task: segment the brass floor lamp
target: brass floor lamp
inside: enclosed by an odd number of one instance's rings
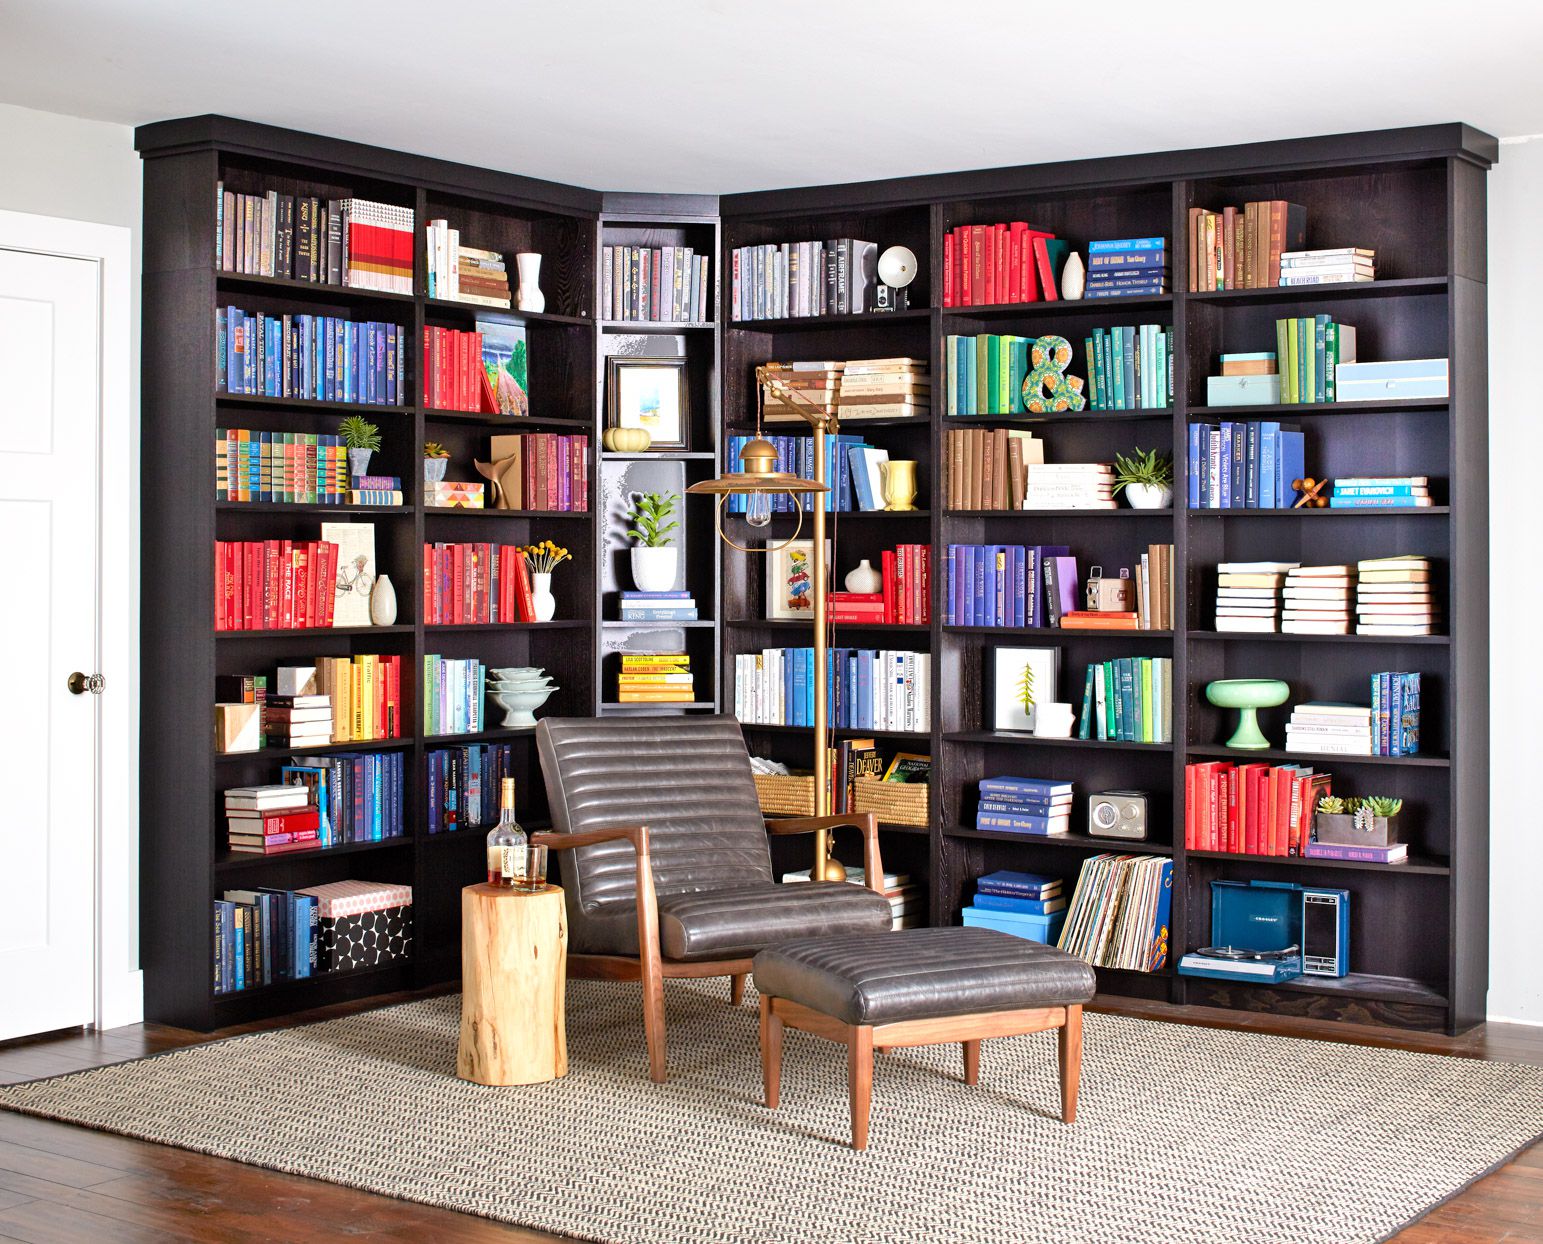
[[[757,367],[756,435],[740,452],[740,472],[727,472],[714,479],[690,485],[685,492],[718,496],[716,529],[722,541],[743,552],[774,552],[792,542],[801,532],[803,508],[800,494],[816,496],[812,509],[813,554],[811,564],[814,634],[813,646],[815,817],[831,815],[827,734],[829,709],[827,607],[826,509],[820,495],[829,493],[826,456],[827,436],[840,430],[835,404],[813,402],[782,380],[783,365],[771,362]],[[761,436],[762,394],[769,385],[807,421],[813,432],[813,480],[777,470],[775,448]],[[763,528],[770,524],[772,498],[785,493],[792,497],[799,518],[793,534],[785,543],[757,550],[734,542],[722,528],[723,505],[731,494],[747,496],[746,522],[753,528]],[[845,881],[845,868],[831,856],[831,831],[822,828],[815,833],[815,853],[810,880]]]

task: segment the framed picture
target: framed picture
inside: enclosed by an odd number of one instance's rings
[[[768,620],[813,619],[813,540],[798,538],[766,553],[766,596],[765,615]],[[829,563],[829,543],[827,539],[827,567]]]
[[[335,586],[334,627],[371,626],[370,601],[377,574],[374,524],[365,522],[355,523],[321,523],[321,540],[338,545],[338,566]]]
[[[606,426],[627,429],[645,429],[651,434],[651,450],[686,450],[689,421],[686,363],[685,358],[647,358],[611,357],[607,360],[606,391]]]
[[[994,686],[994,728],[999,731],[1032,731],[1035,726],[1035,707],[1037,703],[1052,703],[1057,701],[1060,650],[1056,648],[1033,648],[999,647],[995,649]]]

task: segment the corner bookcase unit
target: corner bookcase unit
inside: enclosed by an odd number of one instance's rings
[[[1459,1032],[1483,1018],[1488,956],[1488,669],[1485,174],[1499,153],[1493,138],[1458,124],[727,197],[721,200],[726,265],[739,245],[847,236],[911,247],[922,262],[909,313],[726,323],[723,410],[726,435],[753,421],[756,362],[912,355],[929,358],[934,382],[931,417],[883,428],[852,424],[895,455],[921,459],[921,515],[839,515],[836,581],[857,558],[902,540],[929,540],[937,553],[954,543],[1068,544],[1084,568],[1134,565],[1149,543],[1175,546],[1176,627],[1171,631],[1099,632],[944,626],[941,574],[934,574],[933,624],[893,636],[890,628],[837,627],[838,644],[927,648],[935,655],[930,733],[880,743],[934,756],[929,835],[889,832],[886,862],[930,875],[931,924],[955,923],[980,873],[1004,867],[1059,874],[1074,884],[1081,862],[1098,851],[1152,852],[1174,858],[1170,965],[1155,974],[1098,969],[1100,991],[1149,999]],[[1346,792],[1403,796],[1413,839],[1409,864],[1384,866],[1185,850],[1185,764],[1223,757],[1300,761],[1334,773]],[[1078,348],[1094,326],[1171,325],[1175,400],[1169,409],[1034,416],[946,416],[941,350],[949,334],[1065,335]],[[1445,633],[1416,639],[1218,634],[1211,613],[1217,563],[1244,559],[1331,563],[1404,553],[1432,558]],[[944,309],[943,236],[958,225],[1017,220],[1054,232],[1082,253],[1093,239],[1164,235],[1168,239],[1172,293],[1155,296]],[[947,512],[943,446],[952,426],[1031,426],[1054,462],[1105,461],[1133,447],[1166,449],[1179,467],[1173,511]],[[1429,474],[1436,505],[1419,511],[1186,510],[1183,469],[1190,421],[1285,418],[1305,429],[1310,474]],[[1256,878],[1340,886],[1351,890],[1351,976],[1248,988],[1176,975],[1171,964],[1209,939],[1209,882]],[[1205,381],[1221,352],[1274,349],[1274,319],[1321,312],[1358,326],[1360,359],[1450,358],[1451,395],[1443,400],[1207,409]],[[1079,701],[1085,665],[1123,655],[1174,659],[1173,744],[1047,740],[993,730],[989,690],[997,644],[1059,647],[1063,700]],[[1422,672],[1422,754],[1407,759],[1229,752],[1224,714],[1205,701],[1204,684],[1219,677],[1262,676],[1287,680],[1292,699],[1368,700],[1368,674],[1390,668]],[[1379,280],[1356,286],[1193,293],[1186,291],[1188,209],[1281,198],[1307,206],[1309,247],[1375,247]],[[1043,839],[972,830],[978,781],[1003,772],[1075,781],[1074,833]],[[807,641],[807,625],[765,622],[758,559],[725,552],[723,670],[731,681],[736,653]],[[1153,794],[1151,838],[1133,845],[1087,837],[1086,796],[1108,788],[1139,788]],[[747,726],[752,751],[808,766],[809,730]],[[1266,734],[1279,741],[1289,706],[1261,714]]]

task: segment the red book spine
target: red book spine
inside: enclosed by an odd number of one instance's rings
[[[970,286],[971,290],[970,305],[984,305],[985,296],[983,250],[984,242],[984,226],[970,226]]]
[[[983,301],[985,305],[991,305],[999,301],[996,278],[996,225],[982,226],[984,236],[982,252],[983,271]]]
[[[1275,814],[1275,837],[1273,854],[1280,856],[1288,855],[1287,849],[1292,791],[1292,773],[1282,769],[1278,785]]]
[[[516,557],[517,568],[518,612],[520,621],[525,622],[534,621],[533,595],[529,564],[521,554]]]
[[[1184,845],[1186,850],[1194,849],[1195,801],[1194,791],[1195,783],[1195,764],[1190,764],[1185,766],[1184,783]]]
[[[250,630],[259,628],[261,620],[262,591],[259,576],[262,572],[259,554],[264,546],[243,542],[236,546],[239,581],[241,588],[240,608],[242,621],[237,629]]]
[[[1221,849],[1223,812],[1224,808],[1222,793],[1224,778],[1222,772],[1223,765],[1218,763],[1213,766],[1210,775],[1209,803],[1210,807],[1206,849],[1210,851],[1217,851]]]
[[[1033,242],[1033,248],[1040,289],[1043,299],[1049,301],[1058,299],[1054,278],[1054,272],[1044,237],[1036,236]]]
[[[423,547],[421,577],[423,606],[422,610],[425,623],[429,625],[438,624],[438,603],[433,591],[433,565],[434,551],[430,544],[425,543]]]
[[[310,610],[313,591],[312,574],[312,560],[316,542],[306,541],[295,549],[295,623],[298,628],[309,628],[315,624]]]
[[[323,578],[322,595],[321,626],[330,627],[334,624],[336,595],[336,585],[339,563],[339,545],[330,542],[325,545],[325,570]]]
[[[464,612],[465,546],[460,544],[451,545],[452,565],[451,598],[451,623],[457,625],[465,624]]]
[[[387,684],[388,694],[387,737],[394,738],[400,737],[401,709],[401,655],[392,655],[387,658]]]
[[[921,607],[920,605],[921,623],[930,624],[932,586],[931,582],[932,570],[931,564],[932,546],[923,544],[919,548]]]
[[[1006,304],[1013,300],[1009,284],[1010,261],[1009,257],[1010,239],[1007,224],[996,224],[995,229],[996,282],[997,302]]]
[[[421,384],[423,405],[432,407],[433,348],[432,343],[434,329],[426,325],[423,331],[422,366]]]
[[[586,433],[575,437],[575,447],[579,488],[579,499],[578,511],[587,513],[589,509],[589,481],[587,467],[589,439]]]
[[[954,300],[955,238],[951,231],[944,236],[944,307],[951,307],[956,305]]]
[[[230,816],[230,826],[233,831],[248,832],[260,832],[265,836],[280,834],[301,834],[309,831],[314,833],[318,826],[319,816],[317,809],[313,807],[305,809],[267,814],[258,817]]]

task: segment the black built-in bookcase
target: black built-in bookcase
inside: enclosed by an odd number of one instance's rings
[[[1173,957],[1207,941],[1210,880],[1266,878],[1344,886],[1352,891],[1352,977],[1249,989],[1176,976],[1098,970],[1105,993],[1452,1031],[1482,1019],[1487,985],[1488,690],[1485,172],[1498,156],[1494,140],[1461,124],[723,197],[600,193],[209,116],[142,128],[137,138],[146,160],[144,351],[143,957],[151,1017],[205,1028],[457,976],[459,888],[480,873],[479,835],[429,837],[424,824],[424,741],[409,729],[408,842],[238,863],[221,856],[220,789],[273,776],[280,756],[215,757],[207,728],[213,677],[322,654],[399,651],[415,670],[426,652],[548,667],[564,687],[543,712],[581,715],[647,711],[614,704],[618,652],[684,644],[699,677],[692,713],[732,705],[735,654],[809,642],[806,624],[764,621],[763,559],[717,548],[708,501],[686,507],[682,584],[695,594],[702,621],[682,628],[619,624],[616,592],[632,585],[615,517],[628,491],[680,487],[717,471],[719,441],[752,426],[757,362],[904,355],[928,358],[934,379],[932,418],[854,423],[873,442],[921,463],[917,512],[838,515],[836,583],[855,562],[899,543],[1068,543],[1084,565],[1131,565],[1150,542],[1175,545],[1178,625],[1173,632],[1099,633],[943,627],[939,582],[929,627],[838,628],[840,644],[925,649],[935,656],[930,732],[882,737],[883,747],[935,757],[930,828],[885,828],[886,865],[925,880],[931,924],[955,923],[979,873],[1004,866],[1075,876],[1082,859],[1111,845],[1084,836],[1031,841],[972,831],[975,782],[995,772],[1071,778],[1080,793],[1134,786],[1153,793],[1154,837],[1132,849],[1174,857]],[[409,479],[409,504],[397,513],[373,510],[381,566],[395,577],[402,613],[394,631],[214,635],[209,625],[213,539],[311,534],[336,508],[216,506],[206,438],[215,426],[327,431],[354,408],[215,397],[212,308],[227,303],[394,317],[409,327],[409,394],[423,324],[468,327],[481,315],[522,319],[530,327],[533,429],[591,433],[591,514],[544,516],[424,512],[416,447],[425,438],[447,442],[462,479],[497,418],[376,409],[387,439],[380,468]],[[1367,675],[1390,668],[1423,673],[1425,751],[1417,758],[1308,758],[1350,792],[1403,795],[1414,858],[1401,867],[1218,856],[1183,849],[1183,775],[1186,762],[1225,756],[1226,716],[1204,701],[1204,683],[1222,676],[1284,677],[1296,699],[1367,697]],[[1190,420],[1288,418],[1307,430],[1309,473],[1431,474],[1438,505],[1417,512],[1185,511],[1182,475],[1173,512],[947,513],[942,449],[949,426],[1033,425],[1054,461],[1103,461],[1132,446],[1169,448],[1183,471]],[[212,997],[208,899],[236,881],[291,886],[351,876],[414,882],[418,946],[410,965]],[[1177,335],[1173,410],[945,419],[941,344],[949,333],[1060,334],[1077,344],[1091,327],[1171,323]],[[407,298],[230,276],[213,270],[214,188],[222,177],[231,188],[367,196],[417,207],[417,296]],[[1446,633],[1418,640],[1216,634],[1210,614],[1219,560],[1335,561],[1407,552],[1435,559]],[[944,310],[941,237],[953,226],[1024,218],[1071,241],[1160,234],[1170,239],[1174,292],[1161,297]],[[1447,401],[1206,409],[1205,382],[1222,350],[1272,349],[1275,318],[1319,311],[1358,326],[1362,359],[1445,356],[1453,360]],[[1129,654],[1173,657],[1173,746],[1034,740],[990,730],[991,651],[1000,643],[1059,646],[1064,699],[1078,700],[1085,663]],[[923,262],[906,313],[730,323],[727,278],[736,246],[847,236],[910,247]],[[1350,288],[1191,294],[1185,288],[1187,209],[1282,197],[1308,206],[1308,245],[1376,247],[1379,281]],[[498,539],[563,541],[578,559],[557,574],[558,623],[528,627],[424,628],[415,569],[422,540],[478,538],[492,527]],[[714,255],[715,319],[694,326],[597,323],[603,245],[687,245]],[[687,358],[693,440],[685,454],[615,455],[600,451],[606,356],[680,352]],[[547,315],[489,312],[424,299],[421,224],[446,215],[471,245],[543,252]],[[806,765],[813,738],[804,728],[747,726],[751,751]],[[524,816],[540,823],[545,807],[529,736],[514,740]],[[804,866],[804,844],[775,842],[779,865]],[[1266,731],[1280,740],[1286,709],[1263,714]],[[407,725],[418,722],[410,683]]]

